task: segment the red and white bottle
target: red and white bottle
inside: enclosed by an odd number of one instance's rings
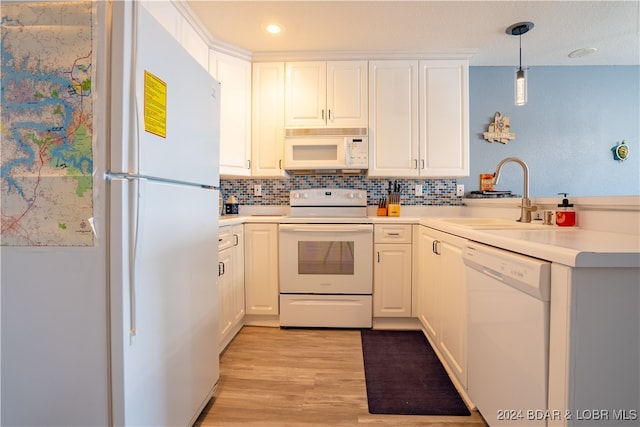
[[[555,215],[555,219],[556,225],[561,226],[568,227],[576,225],[576,213],[573,208],[573,204],[571,204],[567,198],[567,193],[558,193],[559,195],[563,195],[562,203],[557,205],[558,209]]]

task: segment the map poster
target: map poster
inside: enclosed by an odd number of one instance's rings
[[[26,2],[3,4],[1,10],[1,36],[0,173],[0,203],[1,223],[0,244],[5,246],[94,246],[94,234],[92,230],[93,206],[93,51],[92,27],[94,18],[92,1],[76,2]]]

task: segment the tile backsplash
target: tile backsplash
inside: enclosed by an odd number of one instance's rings
[[[337,175],[294,175],[287,179],[257,179],[253,178],[231,179],[221,179],[222,194],[225,199],[231,195],[235,195],[240,205],[289,205],[289,190],[309,188],[351,188],[368,190],[368,205],[376,205],[380,197],[387,194],[389,181],[396,181],[395,179],[377,178],[369,178],[365,176]],[[396,180],[401,186],[401,204],[409,205],[461,206],[463,198],[456,195],[456,179],[410,179],[404,178]],[[424,187],[422,196],[415,196],[415,187],[418,183]],[[254,196],[254,188],[257,184],[261,186],[262,196]]]

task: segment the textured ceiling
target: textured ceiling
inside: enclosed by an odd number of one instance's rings
[[[381,56],[409,52],[471,52],[470,64],[475,66],[490,65],[518,65],[518,36],[506,35],[505,29],[516,22],[533,21],[536,27],[522,37],[523,65],[640,65],[640,1],[365,1],[206,1],[192,0],[188,4],[213,38],[249,52],[257,59],[285,59],[301,52],[356,54]],[[268,35],[263,26],[275,21],[285,28],[280,35]],[[569,58],[568,53],[581,48],[597,48],[596,53],[578,58]]]

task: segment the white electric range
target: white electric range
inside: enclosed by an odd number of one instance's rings
[[[322,188],[294,190],[290,193],[290,215],[282,220],[279,227],[280,305],[280,325],[284,327],[316,327],[359,328],[372,326],[373,250],[373,223],[367,216],[367,190]]]

